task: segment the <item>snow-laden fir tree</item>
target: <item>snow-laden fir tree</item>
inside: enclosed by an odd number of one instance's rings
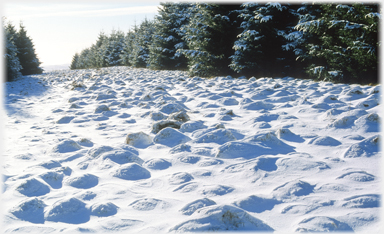
[[[378,24],[380,17],[377,5],[367,5],[359,3],[349,5],[343,4],[324,4],[320,6],[321,12],[320,16],[313,18],[304,16],[295,28],[305,34],[310,34],[312,38],[317,38],[317,40],[309,41],[302,44],[306,53],[299,57],[310,61],[311,65],[307,69],[308,73],[319,79],[335,81],[365,83],[378,82],[378,76],[377,72],[378,62]]]
[[[24,75],[36,74],[40,74],[44,71],[43,70],[40,66],[41,63],[36,55],[33,43],[30,37],[28,35],[27,37],[27,32],[24,27],[22,23],[20,23],[20,27],[16,37],[15,44],[18,50],[18,55],[17,53],[22,69],[19,71]]]
[[[4,57],[6,65],[6,81],[11,81],[21,76],[22,75],[20,71],[22,68],[20,64],[19,60],[17,56],[18,51],[16,46],[15,43],[15,39],[17,35],[15,28],[11,23],[7,23],[7,25],[4,25],[6,23],[3,21],[3,29],[5,37],[5,53]]]
[[[106,66],[119,66],[123,64],[122,60],[120,56],[123,50],[124,42],[124,33],[121,31],[117,31],[113,30],[111,34],[104,44],[103,42],[104,50],[103,52],[105,57]]]
[[[124,38],[123,43],[123,49],[120,55],[122,65],[128,66],[132,66],[133,65],[129,62],[133,60],[132,58],[133,44],[133,43],[135,39],[135,31],[137,31],[137,27],[136,30],[134,27],[134,29],[127,32]]]
[[[275,2],[273,3],[247,3],[242,5],[242,9],[239,13],[239,17],[242,21],[240,26],[242,31],[237,37],[233,47],[234,53],[231,57],[231,62],[230,66],[232,70],[243,75],[251,76],[274,76],[287,75],[294,70],[294,58],[291,52],[284,49],[287,40],[285,36],[293,31],[293,28],[296,24],[297,17],[294,8],[297,6],[285,5]]]
[[[183,40],[187,43],[188,49],[179,49],[178,51],[184,54],[188,59],[188,64],[189,74],[192,76],[200,76],[207,77],[217,75],[226,75],[230,74],[230,70],[228,66],[230,62],[229,57],[232,52],[232,44],[237,34],[237,10],[240,5],[222,5],[207,3],[197,3],[191,7],[192,15],[188,24],[181,28],[184,34]]]
[[[179,49],[185,49],[186,45],[183,40],[182,37],[181,27],[187,24],[191,15],[190,11],[191,3],[172,3],[168,2],[166,3],[160,3],[161,7],[160,6],[158,14],[155,18],[155,33],[152,38],[152,42],[149,48],[149,58],[148,62],[151,69],[165,69],[172,70],[177,69],[184,70],[187,66],[187,60],[185,56],[177,51]]]
[[[139,27],[135,27],[133,32],[134,32],[135,37],[131,44],[132,46],[131,56],[129,56],[129,62],[131,66],[138,67],[147,67],[148,63],[149,55],[149,47],[152,41],[152,39],[155,30],[153,21],[146,19],[140,24],[140,26]]]

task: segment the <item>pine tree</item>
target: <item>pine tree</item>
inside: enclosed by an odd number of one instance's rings
[[[124,38],[123,43],[123,49],[120,55],[122,65],[129,66],[133,65],[130,62],[132,59],[133,43],[135,39],[135,35],[134,31],[128,31]]]
[[[139,28],[135,26],[133,33],[134,32],[135,37],[132,43],[132,47],[131,56],[129,56],[129,62],[132,66],[137,67],[147,67],[148,63],[149,55],[149,47],[151,43],[153,34],[154,34],[154,22],[146,19],[140,24]]]
[[[167,70],[179,69],[184,70],[187,66],[187,58],[182,54],[177,52],[177,49],[185,49],[186,46],[182,38],[182,33],[180,33],[180,28],[188,23],[190,14],[189,11],[191,4],[187,3],[160,3],[161,7],[155,19],[155,33],[152,39],[152,42],[149,48],[149,67],[152,69],[169,69]]]
[[[377,30],[380,16],[377,5],[355,4],[350,5],[340,4],[325,4],[320,6],[321,10],[320,16],[314,19],[298,23],[296,27],[297,30],[310,34],[319,40],[304,45],[307,52],[303,58],[311,61],[312,65],[307,68],[307,72],[318,79],[346,82],[356,82],[361,83],[378,82],[378,62],[377,58],[378,52],[378,37]]]
[[[78,69],[79,55],[77,52],[73,57],[71,63],[70,68],[71,70]]]
[[[20,71],[22,67],[21,66],[19,60],[17,56],[18,51],[16,46],[15,45],[15,38],[17,35],[17,33],[14,27],[11,23],[8,23],[6,27],[3,24],[3,29],[5,33],[5,40],[6,38],[5,44],[6,48],[5,52],[5,56],[4,56],[6,64],[6,82],[11,81],[21,76],[22,75]]]
[[[228,67],[230,62],[229,57],[231,53],[232,44],[237,34],[236,15],[236,10],[240,5],[223,5],[202,3],[198,3],[191,8],[192,15],[188,24],[180,29],[185,33],[183,39],[186,43],[189,49],[180,49],[179,51],[185,55],[188,59],[189,74],[192,76],[201,76],[206,77],[216,75],[223,75],[231,73]]]
[[[283,48],[287,41],[285,37],[291,32],[296,24],[296,17],[293,8],[296,6],[286,5],[282,5],[278,3],[268,3],[264,4],[254,3],[242,4],[242,9],[239,16],[242,20],[240,27],[244,30],[238,35],[233,47],[234,53],[231,57],[232,60],[230,66],[235,72],[245,75],[268,76],[288,75],[293,70],[294,58],[292,53]]]
[[[17,37],[15,41],[15,44],[18,49],[18,56],[20,63],[22,67],[21,72],[24,75],[36,74],[40,74],[44,71],[43,70],[40,66],[41,63],[37,57],[32,41],[27,35],[25,28],[21,22],[20,24],[20,28],[17,34]]]

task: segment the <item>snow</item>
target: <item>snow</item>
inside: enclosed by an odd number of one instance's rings
[[[235,79],[229,76],[204,79],[197,77],[189,78],[184,71],[157,71],[124,67],[112,67],[94,70],[57,70],[38,75],[27,76],[5,84],[4,142],[2,168],[2,191],[3,229],[5,233],[81,233],[85,232],[166,233],[209,231],[259,231],[283,233],[298,231],[322,232],[349,231],[368,233],[379,233],[381,204],[380,135],[381,107],[381,85],[373,86],[352,85],[284,78]]]

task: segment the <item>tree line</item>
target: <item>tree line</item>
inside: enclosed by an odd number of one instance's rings
[[[11,81],[23,75],[40,74],[44,71],[40,66],[41,63],[38,58],[35,52],[34,46],[31,38],[27,35],[27,31],[22,23],[20,23],[19,30],[17,31],[14,25],[10,22],[5,22],[5,18],[3,18],[3,30],[5,37],[5,55],[4,55],[6,66],[5,76],[6,80],[4,81]]]
[[[140,25],[136,25],[126,33],[114,30],[110,35],[100,33],[95,44],[74,55],[70,67],[72,69],[96,68],[114,66],[130,66],[154,69],[185,70],[192,76],[208,77],[224,75],[253,76],[278,76],[309,77],[313,79],[337,82],[378,83],[378,24],[380,17],[377,4],[313,4],[309,3],[297,4],[261,3],[227,4],[201,3],[161,3],[157,14],[153,20],[145,19]]]

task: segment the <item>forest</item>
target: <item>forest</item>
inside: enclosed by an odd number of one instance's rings
[[[378,32],[378,25],[380,17],[378,5],[357,3],[353,4],[304,4],[256,3],[232,4],[193,3],[162,3],[154,20],[145,20],[125,33],[119,30],[114,30],[108,35],[102,31],[93,45],[74,55],[70,68],[74,69],[97,68],[113,66],[128,66],[161,70],[185,70],[192,76],[210,77],[226,75],[252,77],[281,77],[289,76],[336,82],[369,84],[378,82],[378,53],[379,49]]]

